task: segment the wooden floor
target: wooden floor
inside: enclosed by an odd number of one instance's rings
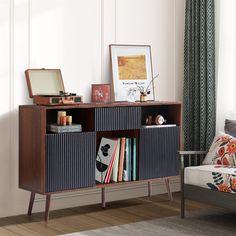
[[[44,213],[33,213],[30,217],[25,215],[3,218],[0,219],[0,236],[11,236],[15,235],[30,236],[34,235],[39,236],[45,236],[63,234],[88,230],[135,222],[177,215],[180,213],[180,194],[176,193],[172,202],[169,201],[167,195],[160,195],[149,198],[145,197],[130,200],[126,200],[108,203],[106,209],[102,209],[100,205],[93,205],[87,206],[54,211],[50,212],[50,219],[48,223],[44,223]],[[195,210],[204,208],[204,205],[196,202],[188,201],[187,204],[187,210]]]

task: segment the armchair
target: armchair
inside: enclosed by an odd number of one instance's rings
[[[181,218],[185,218],[185,200],[187,199],[201,202],[206,203],[233,210],[236,210],[236,168],[235,166],[219,165],[215,164],[211,165],[201,165],[203,160],[206,153],[205,151],[179,151],[180,156],[181,190]],[[201,185],[193,183],[199,180],[203,181]],[[188,176],[185,176],[187,172]],[[196,176],[195,174],[198,172]]]

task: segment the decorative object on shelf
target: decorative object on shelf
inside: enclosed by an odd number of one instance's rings
[[[109,103],[110,101],[110,84],[92,84],[92,102],[105,103]]]
[[[72,116],[66,116],[66,125],[72,125]]]
[[[155,124],[157,125],[161,125],[165,123],[166,123],[166,121],[162,115],[157,115],[155,118]]]
[[[139,91],[140,95],[140,102],[146,102],[147,100],[148,95],[149,95],[154,88],[153,85],[154,80],[160,75],[158,73],[157,75],[153,77],[149,84],[145,87],[141,85],[141,87],[136,81],[137,90]]]
[[[52,132],[57,133],[65,133],[69,132],[67,133],[74,132],[82,132],[82,125],[80,124],[73,124],[69,125],[59,126],[56,124],[52,124],[48,125],[47,129]]]
[[[61,125],[61,116],[66,116],[66,111],[58,111],[57,114],[57,125]]]
[[[66,116],[60,116],[60,125],[62,126],[66,126],[66,119],[67,121]]]
[[[153,118],[153,117],[154,116],[150,115],[146,118],[146,125],[162,125],[167,122],[162,115],[157,115],[157,116]]]
[[[143,88],[145,93],[147,93],[146,100],[154,100],[153,74],[152,72],[151,49],[151,45],[110,45],[111,62],[112,66],[113,81],[113,85],[114,101],[139,101],[140,97],[139,88]]]
[[[140,97],[140,102],[146,102],[147,100],[147,95],[145,95],[141,94]]]
[[[46,69],[27,69],[25,72],[26,80],[28,88],[29,96],[31,98],[33,98],[33,102],[38,105],[45,105],[50,106],[61,105],[65,105],[78,104],[82,103],[82,96],[76,95],[76,93],[71,93],[65,92],[65,90],[63,81],[61,71],[60,69]]]
[[[152,125],[153,123],[153,118],[150,114],[146,119],[146,125]]]

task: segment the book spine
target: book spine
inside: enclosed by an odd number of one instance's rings
[[[121,139],[121,148],[120,157],[119,166],[119,170],[118,181],[120,182],[122,181],[123,173],[123,165],[124,159],[125,143],[125,139],[123,136]]]
[[[127,138],[126,137],[125,148],[124,157],[123,172],[123,181],[128,181],[129,179],[129,140],[131,139]]]
[[[119,160],[121,144],[121,140],[119,137],[118,142],[118,144],[116,153],[113,167],[111,176],[111,180],[114,182],[117,182],[118,180],[118,174],[119,164]]]
[[[132,157],[133,161],[132,170],[132,175],[133,173],[132,180],[135,181],[136,181],[136,138],[133,138],[133,153]]]
[[[128,180],[131,181],[131,167],[132,169],[131,162],[132,157],[131,154],[131,148],[132,150],[131,142],[131,138],[129,138],[128,153],[128,176],[129,174]]]

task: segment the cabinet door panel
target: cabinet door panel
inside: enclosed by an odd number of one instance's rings
[[[113,107],[109,108],[96,108],[95,111],[95,130],[98,131],[122,130],[137,129],[139,129],[141,125],[141,107]]]
[[[140,152],[139,159],[139,180],[147,179],[178,175],[178,156],[177,152],[179,149],[179,127],[163,127],[161,128],[148,128],[140,130],[140,144],[139,148]]]
[[[46,192],[53,192],[65,190],[69,189],[73,189],[92,186],[95,185],[95,177],[96,141],[96,137],[94,132],[88,132],[84,133],[76,133],[54,134],[48,134],[46,137]]]

